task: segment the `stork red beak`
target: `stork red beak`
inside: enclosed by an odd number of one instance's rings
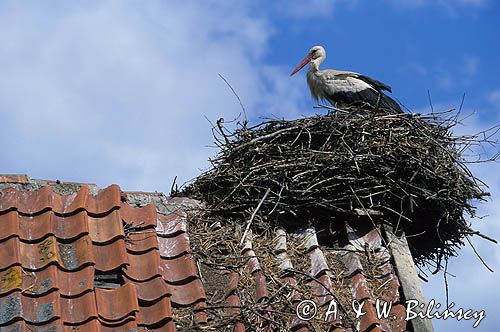
[[[305,66],[305,65],[311,61],[312,57],[311,53],[310,55],[309,53],[301,62],[293,71],[290,75],[291,76],[292,76]]]

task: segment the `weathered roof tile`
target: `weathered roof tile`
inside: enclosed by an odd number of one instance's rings
[[[192,306],[196,324],[205,324],[206,316],[203,310],[205,294],[194,260],[190,253],[186,224],[186,214],[173,208],[173,216],[158,215],[155,205],[133,206],[121,202],[122,192],[118,186],[113,185],[103,190],[93,191],[83,184],[72,184],[68,190],[61,190],[59,182],[39,181],[37,185],[22,187],[31,179],[6,176],[0,176],[0,181],[16,184],[0,190],[0,330],[11,331],[45,330],[50,331],[140,331],[142,327],[152,331],[175,331],[171,305]],[[160,238],[156,227],[159,222],[162,233]],[[36,189],[40,183],[45,183],[44,187]]]
[[[139,310],[136,288],[133,283],[127,283],[124,285],[114,289],[95,289],[95,295],[99,316],[106,321],[110,321],[111,322],[120,320]]]

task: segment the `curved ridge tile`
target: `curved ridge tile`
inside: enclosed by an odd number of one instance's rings
[[[159,249],[159,242],[156,233],[153,229],[149,229],[151,230],[133,231],[127,234],[126,239],[126,247],[128,252],[137,253],[148,251],[152,249]]]
[[[56,266],[51,265],[46,268],[42,270],[35,272],[27,272],[20,270],[21,275],[22,279],[22,286],[23,294],[31,296],[40,296],[47,293],[52,290],[58,289],[58,271]]]
[[[170,294],[172,294],[171,299],[172,303],[182,306],[190,305],[192,304],[206,299],[205,291],[202,283],[200,279],[195,279],[185,284],[177,285],[173,285],[167,284]]]
[[[98,215],[106,213],[119,206],[121,201],[121,193],[120,188],[116,185],[112,185],[105,189],[99,191],[96,197],[91,195],[88,187],[82,184],[80,188],[77,192],[67,195],[61,195],[54,192],[52,186],[46,186],[34,191],[22,191],[12,188],[7,188],[0,193],[0,213],[12,209],[28,215],[37,214],[45,210],[52,210],[58,214],[69,214],[81,209],[87,210],[90,213]]]
[[[177,210],[167,215],[158,214],[157,234],[162,237],[172,237],[177,235],[183,232],[187,232],[186,212],[181,210]]]
[[[66,217],[56,216],[50,209],[40,214],[33,216],[27,216],[19,215],[17,211],[10,211],[0,216],[0,240],[13,236],[18,236],[23,242],[33,241],[37,241],[49,235],[55,235],[56,238],[65,240],[75,238],[84,233],[88,233],[86,215],[85,211]]]
[[[126,249],[124,240],[121,238],[105,245],[93,245],[92,251],[93,251],[95,259],[95,269],[102,271],[109,271],[120,267],[125,265],[129,263],[129,261]]]
[[[53,192],[52,187],[48,186],[35,191],[20,191],[14,188],[9,188],[5,189],[0,192],[0,213],[9,210],[16,210],[28,214],[33,214],[51,208],[52,204],[50,198]]]
[[[23,270],[18,264],[17,266],[13,266],[7,269],[0,272],[0,294],[5,294],[10,292],[14,290],[19,290],[19,291],[23,289]]]
[[[375,326],[379,326],[380,322],[376,317],[374,313],[375,310],[374,305],[374,301],[372,300],[372,296],[366,280],[362,273],[359,273],[352,277],[350,281],[351,293],[354,299],[358,301],[359,303],[364,302],[364,307],[366,315],[360,317],[360,330],[365,331],[370,329]]]
[[[92,214],[101,215],[121,206],[121,190],[119,186],[115,184],[113,184],[104,189],[99,190],[97,195],[94,197],[90,195],[86,196],[90,198],[86,206],[86,210]]]
[[[64,214],[69,214],[81,209],[87,209],[87,204],[90,199],[90,194],[89,190],[87,186],[82,185],[78,191],[67,195],[61,195],[53,192],[51,197],[52,199],[52,209],[55,213]]]
[[[18,237],[11,237],[8,239],[0,242],[0,271],[20,262],[21,256],[19,245],[20,242]]]
[[[125,275],[131,279],[138,281],[143,281],[151,279],[156,276],[161,276],[159,269],[160,261],[160,257],[157,249],[156,249],[140,254],[135,254],[129,253],[128,256],[129,266],[124,267],[123,271]]]
[[[195,326],[206,325],[207,323],[207,305],[205,301],[201,301],[197,303],[196,303],[193,309],[193,313],[194,319],[193,317],[194,324]]]
[[[172,320],[172,309],[171,302],[169,297],[164,297],[159,301],[149,306],[141,306],[140,310],[137,314],[137,321],[139,326],[166,325],[167,321]]]
[[[390,313],[390,317],[394,317],[393,318],[388,324],[391,328],[392,326],[392,331],[406,331],[407,329],[407,322],[405,319],[407,312],[406,313],[407,308],[402,304],[396,304],[391,308]],[[386,330],[390,331],[389,329]]]
[[[22,183],[24,184],[29,183],[29,178],[27,174],[4,174],[0,175],[0,183]]]
[[[20,232],[19,226],[18,215],[17,211],[12,210],[0,215],[0,242],[7,238],[15,236],[19,236]]]
[[[150,280],[142,282],[136,281],[128,278],[124,276],[125,281],[134,284],[136,288],[137,292],[138,299],[150,302],[158,300],[159,298],[171,295],[168,288],[165,283],[161,276],[157,276]]]
[[[89,265],[80,270],[68,272],[60,270],[57,270],[58,275],[58,281],[59,291],[62,296],[73,297],[83,293],[90,290],[93,290],[94,286],[94,277],[95,269],[93,265]]]
[[[50,212],[45,212],[50,215],[52,226],[52,233],[57,237],[55,238],[66,240],[75,238],[83,234],[88,234],[87,211],[81,211],[78,213],[70,216],[64,217],[55,215],[52,211],[48,211]],[[35,221],[35,227],[37,221]]]
[[[179,284],[186,280],[193,279],[198,277],[197,273],[197,269],[194,262],[193,258],[190,254],[186,254],[177,258],[169,260],[165,259],[161,259],[161,261],[159,265],[159,269],[163,277],[167,283],[172,284]]]
[[[17,292],[2,298],[0,298],[0,326],[1,326],[10,322],[16,318],[22,317],[23,312],[22,307],[21,296],[19,292]]]
[[[311,251],[310,251],[308,255],[309,255],[311,262],[311,276],[316,277],[317,277],[322,274],[329,270],[329,268],[325,257],[323,253],[319,248],[316,248]]]
[[[263,272],[257,256],[252,248],[252,244],[251,240],[247,240],[244,245],[243,254],[248,257],[247,263],[247,267],[254,280],[255,286],[255,292],[257,302],[269,297],[269,294],[267,288],[266,278]],[[249,238],[253,237],[252,236],[251,232],[249,232]]]
[[[156,207],[152,204],[148,204],[142,207],[134,207],[129,205],[125,203],[121,203],[120,214],[122,219],[125,224],[129,224],[134,227],[140,229],[151,227],[155,227],[157,224],[157,214]]]
[[[229,274],[229,281],[226,292],[223,297],[228,306],[224,311],[229,315],[235,319],[235,323],[233,331],[237,332],[241,332],[245,331],[244,325],[238,317],[241,313],[241,302],[239,297],[237,293],[237,289],[239,281],[239,274],[234,271],[226,271],[227,274]]]
[[[26,322],[36,324],[42,324],[61,317],[61,311],[57,292],[52,292],[44,296],[38,297],[28,297],[21,295],[21,293],[17,291],[5,297],[0,298],[0,326],[8,323],[18,318],[23,318]]]
[[[169,259],[174,258],[189,252],[190,250],[189,239],[186,233],[183,232],[173,237],[163,238],[165,237],[158,237],[158,244],[161,257]]]
[[[93,318],[97,318],[97,309],[96,300],[93,292],[88,292],[84,294],[84,295],[72,298],[67,298],[61,297],[60,301],[62,308],[62,318],[64,322],[74,325],[83,323]]]
[[[111,322],[120,320],[126,317],[131,313],[139,311],[136,288],[132,283],[128,283],[118,288],[109,290],[96,288],[95,290],[98,312],[100,317],[105,320]]]
[[[0,330],[3,332],[20,332],[29,331],[29,328],[25,321],[19,321],[19,320],[8,324],[10,325],[2,326],[0,324]]]
[[[75,270],[86,264],[92,264],[94,259],[92,255],[90,239],[86,235],[70,243],[59,243],[54,236],[50,236],[40,242],[36,243],[26,243],[18,241],[21,263],[23,267],[32,270],[38,270],[52,263],[56,263],[62,268],[66,270]]]
[[[93,254],[91,241],[88,235],[85,235],[80,238],[70,243],[58,243],[58,250],[60,258],[61,267],[66,270],[71,271],[79,269],[81,266],[89,264],[94,264],[96,256]]]
[[[105,243],[117,238],[120,237],[124,238],[124,234],[123,225],[118,210],[115,210],[110,213],[102,217],[88,217],[88,223],[89,235],[92,241],[96,243]]]
[[[36,270],[44,267],[53,262],[58,263],[62,263],[61,258],[59,254],[59,249],[57,245],[57,241],[54,236],[50,236],[39,242],[35,243],[25,243],[20,241],[16,238],[17,245],[19,246],[20,257],[22,265],[25,268]]]
[[[12,323],[4,327],[0,327],[0,331],[5,332],[30,332],[34,331],[41,332],[63,332],[64,330],[63,323],[61,319],[57,319],[41,325],[35,324],[31,324],[25,321],[21,320]]]
[[[317,300],[317,301],[321,306],[325,304],[330,302],[333,298],[332,294],[333,292],[333,288],[330,277],[326,274],[324,274],[307,283],[312,289],[313,293]],[[332,317],[334,316],[329,316]]]
[[[20,241],[18,237],[12,237],[7,240],[0,242],[0,271],[15,264],[21,264],[24,269],[34,270],[38,270],[52,263],[56,263],[62,268],[66,270],[75,270],[86,264],[92,264],[94,260],[92,253],[90,240],[88,236],[84,236],[70,243],[59,243],[54,236],[49,236],[42,241],[35,243],[25,243]]]
[[[16,290],[23,291],[23,294],[31,296],[40,296],[49,292],[55,289],[59,289],[59,293],[63,296],[74,296],[93,289],[94,270],[93,266],[88,266],[80,270],[72,272],[66,272],[57,268],[55,265],[50,265],[43,269],[35,272],[29,271],[24,271],[21,266],[17,265],[0,272],[0,294],[5,294]]]

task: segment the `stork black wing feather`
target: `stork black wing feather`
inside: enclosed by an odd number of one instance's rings
[[[371,89],[365,89],[357,92],[347,91],[337,91],[327,96],[329,102],[335,105],[336,103],[348,105],[351,104],[367,103],[374,107],[378,106],[385,109],[391,109],[399,113],[403,113],[398,103],[390,97],[381,92],[376,91]]]
[[[391,92],[392,92],[392,88],[389,86],[379,81],[367,76],[359,74],[357,74],[357,78],[369,84],[379,91],[381,90],[385,90]]]

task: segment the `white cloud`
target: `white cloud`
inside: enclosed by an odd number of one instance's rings
[[[207,158],[217,151],[205,147],[212,144],[210,125],[204,117],[214,120],[220,117],[230,119],[239,113],[239,105],[225,83],[218,76],[219,72],[229,80],[245,104],[250,117],[262,112],[262,107],[269,107],[276,113],[296,112],[291,101],[284,110],[275,104],[280,100],[289,100],[286,85],[287,72],[278,68],[262,66],[262,56],[266,53],[272,28],[265,18],[252,15],[249,5],[238,2],[172,2],[152,1],[136,6],[131,3],[114,1],[79,4],[60,3],[56,6],[26,6],[15,1],[1,3],[0,18],[0,111],[4,128],[0,133],[3,149],[0,159],[4,172],[26,172],[35,177],[79,181],[97,182],[101,187],[115,181],[127,189],[168,190],[175,174],[181,183],[199,174],[199,168],[207,167]]]
[[[500,88],[497,89],[492,91],[488,94],[487,98],[489,102],[493,105],[497,107],[499,107],[500,103]]]
[[[477,74],[479,68],[480,62],[479,58],[475,56],[467,55],[463,57],[463,73],[467,78],[468,79],[472,78],[473,76]]]

